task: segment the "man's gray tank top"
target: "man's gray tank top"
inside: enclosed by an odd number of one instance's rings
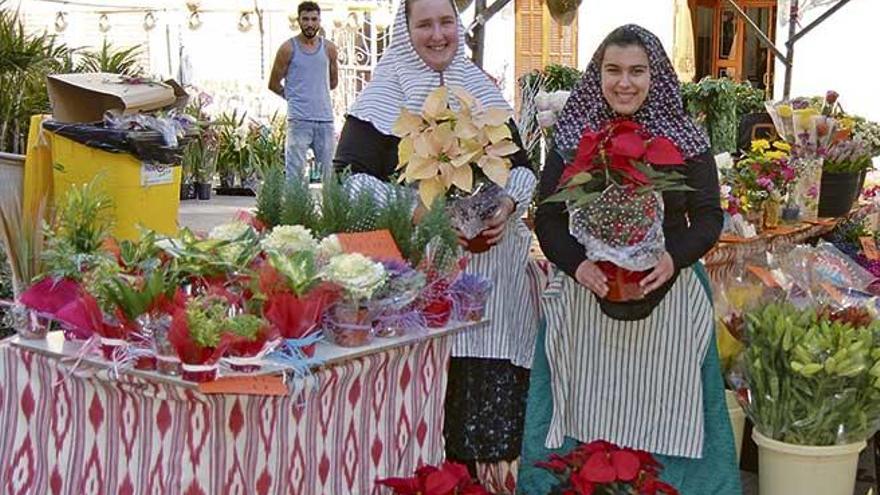
[[[285,79],[284,92],[288,105],[288,119],[322,122],[333,122],[333,112],[330,94],[329,71],[329,61],[325,47],[324,39],[320,38],[317,50],[310,54],[301,47],[296,37],[290,39],[293,49],[291,59]]]

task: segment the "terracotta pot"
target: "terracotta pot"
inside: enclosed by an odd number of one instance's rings
[[[467,241],[466,249],[470,252],[476,254],[482,253],[488,251],[492,246],[487,243],[488,238],[484,234],[480,234],[475,237]]]
[[[639,284],[650,271],[631,271],[620,267],[613,263],[606,261],[598,261],[596,264],[607,278],[608,292],[604,299],[613,302],[623,302],[644,299],[644,294]]]

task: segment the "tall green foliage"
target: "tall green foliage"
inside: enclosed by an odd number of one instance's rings
[[[740,119],[744,114],[763,111],[764,92],[753,88],[747,83],[738,83],[727,78],[718,79],[707,77],[696,83],[683,83],[682,92],[685,108],[706,130],[709,136],[713,153],[730,152],[736,151],[737,135]]]
[[[269,171],[263,182],[263,185],[257,199],[257,218],[269,228],[281,224],[284,199],[284,174],[282,169],[276,168]]]

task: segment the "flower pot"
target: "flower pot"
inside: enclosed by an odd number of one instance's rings
[[[254,373],[258,371],[262,368],[262,356],[256,356],[245,357],[237,356],[228,356],[222,359],[230,368],[232,371],[240,373]]]
[[[156,355],[156,368],[160,374],[171,376],[179,376],[182,372],[180,359],[175,356],[171,355]]]
[[[197,196],[199,200],[210,200],[211,196],[212,184],[208,183],[196,183],[195,185],[197,192]]]
[[[217,376],[218,368],[218,364],[204,365],[198,365],[183,363],[181,376],[183,380],[198,383],[203,383],[215,380]]]
[[[114,354],[116,354],[118,349],[123,349],[127,344],[126,340],[112,338],[100,337],[99,342],[99,347],[104,358],[109,361],[114,361]]]
[[[180,190],[180,200],[191,200],[196,198],[196,188],[195,183],[189,182],[181,183]]]
[[[429,328],[441,328],[447,325],[452,315],[453,301],[449,296],[443,295],[435,298],[428,303],[422,310],[423,315]]]
[[[754,428],[752,437],[758,446],[759,458],[759,495],[801,495],[806,494],[839,495],[850,495],[854,492],[859,454],[866,446],[866,441],[836,446],[805,446],[790,444],[770,439]]]
[[[133,367],[136,369],[141,370],[153,371],[157,369],[157,357],[153,354],[144,354],[146,355],[141,355],[135,358]]]
[[[755,231],[759,234],[763,231],[764,223],[764,213],[762,205],[761,207],[755,207],[750,210],[744,214],[744,218],[752,225],[755,227]]]
[[[369,321],[367,309],[348,304],[338,304],[333,307],[331,316],[328,321],[326,327],[335,344],[344,347],[359,347],[367,344],[372,340],[373,334],[373,329],[372,322]]]
[[[741,451],[745,425],[745,413],[737,400],[736,392],[731,390],[725,390],[725,397],[729,418],[730,416],[731,426],[733,431],[737,458],[738,465],[741,457]]]
[[[608,294],[603,298],[612,302],[623,302],[637,300],[644,298],[644,294],[639,282],[651,271],[631,271],[620,267],[608,261],[598,261],[596,264],[607,278]]]
[[[48,332],[49,322],[43,318],[41,318],[32,310],[20,304],[15,304],[12,308],[11,313],[14,327],[18,335],[23,339],[33,340],[44,339]]]
[[[849,213],[857,197],[860,175],[858,172],[854,173],[833,173],[823,172],[822,175],[819,195],[818,214],[819,217],[840,217]]]
[[[466,250],[472,253],[477,254],[485,252],[491,249],[492,245],[487,243],[488,237],[481,233],[475,237],[471,239],[467,240]]]
[[[781,205],[775,201],[768,201],[764,204],[763,213],[763,225],[764,229],[773,229],[779,226],[781,215]]]

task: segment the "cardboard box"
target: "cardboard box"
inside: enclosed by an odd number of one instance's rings
[[[104,112],[111,109],[121,110],[126,114],[151,111],[173,105],[186,100],[186,93],[175,81],[163,82],[130,83],[124,76],[110,73],[76,73],[74,74],[55,74],[47,77],[47,85],[49,98],[52,105],[54,119],[60,122],[96,122],[102,120]]]

